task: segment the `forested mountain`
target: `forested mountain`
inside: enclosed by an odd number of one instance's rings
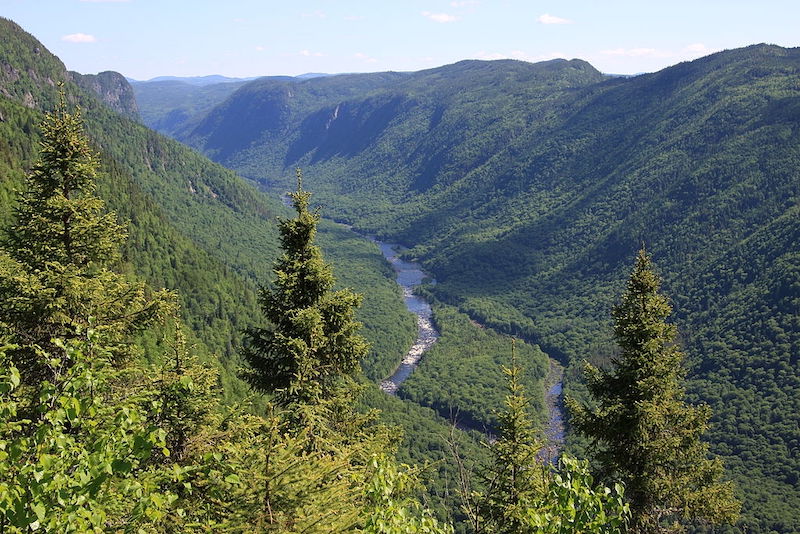
[[[123,263],[115,268],[129,276],[144,280],[152,287],[176,290],[194,351],[218,367],[225,402],[239,401],[251,393],[237,376],[241,363],[239,351],[243,329],[261,322],[256,287],[269,281],[271,267],[279,249],[275,218],[288,212],[275,196],[267,197],[233,173],[179,143],[158,134],[107,107],[125,101],[131,90],[116,72],[90,76],[67,72],[62,62],[10,20],[0,19],[2,41],[0,49],[0,228],[7,229],[19,189],[39,151],[39,126],[45,111],[53,109],[58,101],[59,83],[63,83],[68,104],[81,106],[91,144],[98,151],[101,170],[96,190],[129,231],[123,246]],[[342,226],[322,221],[319,241],[334,266],[339,287],[350,287],[365,295],[358,316],[371,348],[362,365],[368,378],[375,381],[388,375],[415,338],[414,318],[405,310],[391,271],[376,246]],[[398,447],[398,457],[410,463],[438,462],[426,475],[433,496],[432,504],[443,519],[457,509],[456,496],[451,490],[456,473],[448,447],[449,425],[431,410],[382,394],[375,388],[367,393],[366,404],[382,408],[384,419],[403,428],[404,440]],[[138,341],[140,354],[156,361],[168,348],[157,331]],[[456,440],[474,462],[483,456],[474,439],[455,430]],[[497,362],[492,374],[501,380],[502,353],[491,355]],[[493,406],[499,408],[503,397],[498,394]]]
[[[146,81],[132,81],[131,86],[135,94],[135,99],[142,104],[143,111],[142,119],[147,126],[173,137],[178,137],[193,129],[209,110],[220,104],[242,86],[254,78],[228,78],[221,76],[208,76],[188,78],[162,76]],[[261,83],[297,82],[317,75],[310,74],[296,77],[284,76],[273,76],[260,78]]]
[[[406,244],[438,280],[430,294],[484,324],[531,339],[567,365],[568,389],[580,396],[579,371],[583,358],[602,363],[616,351],[610,342],[609,311],[634,253],[643,243],[652,254],[671,298],[690,363],[688,388],[693,399],[712,406],[711,450],[722,455],[742,489],[747,532],[800,532],[800,375],[795,367],[800,349],[800,172],[800,50],[756,45],[713,55],[656,72],[628,78],[609,78],[579,60],[538,63],[468,61],[420,72],[338,76],[294,82],[260,80],[244,85],[179,136],[217,161],[271,187],[284,188],[294,166],[303,166],[330,214],[364,231]]]

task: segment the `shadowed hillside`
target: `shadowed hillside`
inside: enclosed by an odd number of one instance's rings
[[[218,161],[274,188],[284,188],[294,166],[304,166],[328,213],[358,228],[407,245],[438,280],[430,293],[484,324],[531,339],[567,364],[568,389],[580,396],[579,370],[584,359],[602,363],[615,353],[610,343],[609,313],[635,252],[644,242],[663,276],[691,362],[689,393],[713,407],[712,450],[724,456],[744,495],[746,531],[800,531],[800,494],[797,490],[800,392],[796,362],[800,349],[799,256],[800,50],[759,45],[719,53],[655,73],[626,78],[608,78],[579,60],[538,63],[469,61],[416,73],[343,76],[297,82],[263,81],[246,84],[179,136]]]

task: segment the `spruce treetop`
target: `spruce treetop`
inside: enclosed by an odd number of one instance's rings
[[[44,269],[45,263],[84,268],[90,265],[105,267],[114,263],[119,257],[120,246],[126,238],[125,228],[118,224],[114,213],[104,213],[104,202],[94,195],[97,177],[98,159],[86,136],[80,110],[69,113],[63,89],[58,108],[46,116],[41,125],[42,137],[40,157],[26,178],[25,189],[15,209],[15,224],[11,227],[4,247],[12,257],[34,269]]]
[[[613,360],[610,370],[600,370],[588,365],[586,369],[587,386],[596,403],[596,408],[590,408],[568,399],[573,425],[580,433],[590,438],[593,452],[607,480],[621,480],[625,485],[627,498],[631,506],[633,531],[642,533],[683,532],[687,522],[721,523],[736,520],[739,504],[734,497],[732,484],[722,481],[722,465],[719,459],[709,459],[708,445],[701,440],[711,414],[708,406],[693,406],[685,403],[682,383],[684,355],[676,343],[677,329],[665,321],[672,311],[666,297],[660,293],[660,283],[647,252],[640,250],[620,303],[613,310],[614,334],[622,353]]]
[[[167,291],[153,292],[113,270],[120,257],[120,246],[127,234],[112,212],[105,212],[104,202],[94,194],[98,160],[84,131],[80,110],[68,112],[63,89],[57,110],[47,115],[42,123],[41,154],[25,181],[25,188],[14,211],[15,221],[0,244],[0,330],[21,346],[11,353],[24,375],[34,382],[48,376],[47,366],[35,355],[41,350],[55,354],[63,352],[51,339],[85,339],[90,326],[104,337],[109,351],[117,360],[127,357],[133,349],[132,339],[135,334],[149,327],[174,306],[174,297]]]
[[[511,366],[502,368],[508,380],[504,410],[497,414],[498,422],[498,439],[490,445],[491,463],[480,473],[487,489],[480,501],[478,508],[480,519],[491,532],[512,534],[524,531],[528,511],[542,494],[545,468],[537,457],[541,444],[537,438],[529,413],[529,402],[521,382],[522,368],[516,359],[516,340],[512,340]]]
[[[347,289],[332,291],[335,280],[330,266],[325,262],[320,249],[314,242],[320,216],[318,211],[309,210],[310,193],[302,189],[302,173],[297,170],[297,191],[288,194],[297,216],[279,221],[279,227],[283,252],[273,266],[275,279],[271,287],[263,287],[260,297],[261,308],[269,323],[268,327],[248,329],[244,355],[250,366],[244,377],[258,390],[275,394],[279,404],[288,405],[297,403],[312,404],[331,399],[340,392],[339,383],[342,378],[354,374],[367,351],[367,342],[357,333],[361,325],[355,319],[355,309],[361,304],[361,296]]]

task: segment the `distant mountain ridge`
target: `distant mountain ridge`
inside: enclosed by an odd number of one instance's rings
[[[126,79],[132,84],[142,84],[162,82],[179,82],[186,83],[190,85],[202,86],[223,83],[234,83],[251,81],[263,77],[294,79],[298,80],[332,76],[336,74],[310,72],[294,76],[284,75],[255,76],[247,77],[231,77],[219,75],[187,76],[189,77],[173,76],[168,75],[155,77],[147,80],[138,80],[131,78]]]
[[[187,77],[173,76],[160,76],[145,80],[140,80],[128,79],[130,83],[134,84],[139,83],[149,83],[170,81],[171,82],[180,82],[198,86],[202,86],[220,83],[244,82],[256,79],[258,77],[245,77],[241,78],[233,77],[228,77],[220,75],[206,75],[202,76],[191,76]]]
[[[407,245],[438,280],[431,293],[488,325],[533,339],[567,365],[568,390],[580,396],[580,360],[606,361],[614,352],[609,333],[609,310],[621,289],[634,252],[644,243],[652,253],[676,308],[676,317],[691,363],[689,389],[693,399],[710,403],[715,414],[710,438],[715,452],[724,456],[744,492],[747,531],[800,532],[800,458],[795,452],[800,442],[800,375],[795,366],[800,347],[800,50],[754,44],[634,77],[608,77],[581,60],[538,63],[466,61],[420,72],[347,75],[293,82],[260,79],[241,86],[216,106],[200,111],[174,134],[216,160],[271,188],[285,189],[298,165],[314,178],[309,184],[327,204],[326,212],[363,230]]]

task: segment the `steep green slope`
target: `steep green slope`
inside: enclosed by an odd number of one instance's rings
[[[726,461],[746,496],[745,506],[758,518],[751,523],[755,531],[795,532],[800,524],[794,512],[800,504],[800,460],[797,453],[800,442],[800,377],[797,372],[797,362],[800,355],[800,236],[800,206],[795,205],[784,214],[735,246],[701,272],[678,301],[690,326],[684,329],[692,353],[696,379],[689,386],[694,399],[707,401],[715,408],[710,437],[714,452],[726,456]],[[753,484],[753,473],[758,473],[758,484]]]
[[[796,297],[800,185],[800,50],[759,45],[714,55],[648,75],[608,79],[582,61],[557,61],[531,65],[518,62],[469,62],[388,78],[354,78],[353,88],[344,87],[349,77],[337,77],[336,85],[247,85],[207,115],[185,139],[222,163],[273,186],[283,187],[294,165],[303,165],[329,212],[366,231],[405,243],[438,280],[432,294],[485,324],[529,338],[567,364],[568,389],[580,395],[579,366],[584,357],[601,362],[611,356],[609,310],[620,292],[635,251],[645,243],[664,279],[693,365],[689,387],[695,399],[709,402],[717,415],[710,439],[743,484],[747,528],[756,532],[800,530],[800,496],[797,490],[797,356],[800,352],[799,303]]]
[[[281,168],[289,162],[282,155],[296,125],[321,104],[332,100],[362,95],[408,76],[398,73],[344,75],[304,80],[285,80],[273,78],[262,78],[244,85],[226,100],[207,113],[192,130],[179,132],[178,138],[194,146],[202,146],[206,153],[215,155],[213,159],[233,168],[235,161],[230,159],[235,153],[237,161],[243,159],[239,151],[250,148],[260,151],[265,158],[282,157],[270,163]],[[260,150],[265,146],[274,147],[267,151]]]
[[[243,328],[259,320],[255,294],[256,284],[267,282],[272,262],[277,254],[276,215],[285,213],[277,198],[270,200],[230,171],[212,163],[191,150],[114,113],[92,95],[71,84],[64,65],[32,37],[10,21],[2,20],[4,44],[1,92],[9,97],[0,99],[2,171],[0,190],[3,201],[0,218],[7,221],[14,190],[36,155],[37,127],[42,111],[58,98],[56,84],[63,81],[70,100],[82,106],[91,140],[100,151],[104,174],[99,184],[99,192],[122,219],[129,221],[130,238],[125,248],[130,271],[145,278],[152,286],[179,290],[185,319],[211,352],[218,354],[226,366],[231,383],[239,363],[236,349]],[[334,262],[341,282],[369,294],[361,313],[374,348],[366,367],[382,373],[391,360],[398,360],[413,337],[413,322],[406,312],[376,247],[365,241],[351,244],[352,234],[328,227],[320,240],[327,249],[335,250],[339,241],[344,243]]]

